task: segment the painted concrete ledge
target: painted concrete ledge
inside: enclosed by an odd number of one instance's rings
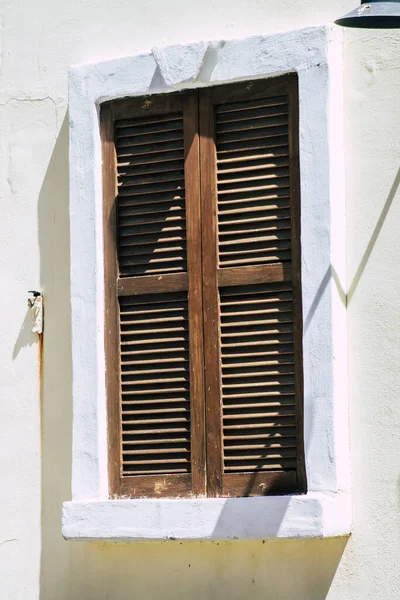
[[[349,535],[351,528],[351,499],[348,493],[343,492],[336,494],[312,493],[302,496],[287,496],[229,499],[159,499],[113,500],[80,502],[74,501],[63,503],[63,535],[66,540],[107,541],[196,540],[253,540],[258,539],[332,537]]]

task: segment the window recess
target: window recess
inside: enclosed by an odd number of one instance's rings
[[[110,495],[120,497],[231,497],[306,492],[303,438],[302,314],[300,280],[300,227],[297,75],[282,77],[178,93],[112,101],[101,106],[101,125],[103,150],[106,346]]]

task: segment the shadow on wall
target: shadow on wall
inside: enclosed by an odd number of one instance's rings
[[[41,565],[41,599],[68,598],[69,574],[69,547],[63,542],[60,524],[60,510],[62,501],[71,496],[72,410],[71,324],[69,273],[70,269],[69,246],[69,183],[68,160],[68,119],[66,115],[59,133],[40,193],[38,209],[38,222],[40,257],[40,281],[45,303],[45,312],[42,380],[41,385],[42,429],[42,542]]]
[[[40,589],[40,600],[153,600],[166,599],[217,600],[272,599],[325,600],[346,544],[343,538],[329,540],[233,542],[195,542],[181,543],[176,541],[126,544],[66,542],[61,537],[61,503],[71,498],[72,416],[71,317],[69,277],[70,273],[68,157],[68,119],[66,115],[48,167],[39,198],[39,238],[41,261],[41,288],[45,296],[44,373],[41,387],[43,416],[42,429],[42,543]],[[218,528],[226,531],[224,520],[228,513],[223,513]]]
[[[395,177],[388,195],[372,234],[352,280],[349,284],[347,294],[343,289],[337,274],[332,264],[327,270],[320,283],[319,288],[309,312],[305,317],[304,326],[305,334],[308,329],[317,307],[322,297],[331,278],[333,278],[337,287],[340,296],[343,302],[349,305],[353,297],[378,238],[394,199],[398,191],[400,184],[400,167]]]

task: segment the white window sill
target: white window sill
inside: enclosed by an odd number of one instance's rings
[[[104,541],[122,542],[160,540],[248,540],[282,538],[316,538],[346,536],[351,532],[351,499],[348,493],[327,494],[314,492],[301,496],[283,496],[228,499],[158,499],[114,500],[81,502],[73,501],[65,503],[63,509],[63,537],[69,540]]]

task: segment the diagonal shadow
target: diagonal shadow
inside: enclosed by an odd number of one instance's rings
[[[337,287],[340,296],[344,304],[349,304],[356,290],[378,238],[394,199],[400,185],[400,168],[399,168],[384,205],[369,242],[360,261],[359,265],[348,290],[347,296],[341,284],[338,276],[333,266],[330,265],[322,279],[312,304],[304,320],[304,332],[306,333],[320,301],[332,276]]]
[[[373,249],[375,245],[388,213],[395,197],[400,184],[400,168],[399,168],[383,208],[369,242],[360,262],[360,264],[355,274],[352,282],[348,290],[347,297],[347,303],[349,303],[352,298],[367,264]]]

